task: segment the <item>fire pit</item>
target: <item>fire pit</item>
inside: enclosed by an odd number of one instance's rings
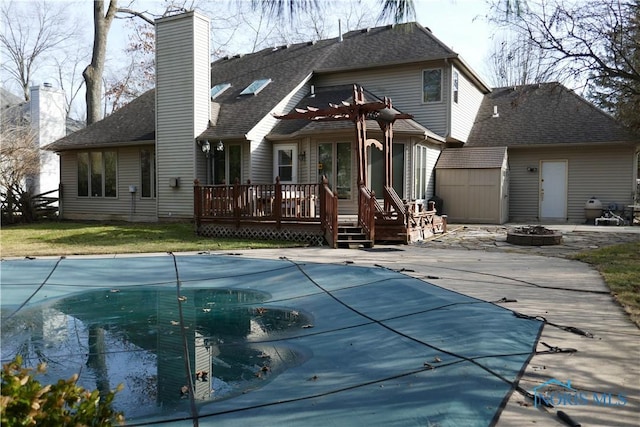
[[[548,229],[542,226],[524,226],[512,229],[507,232],[507,242],[515,245],[528,246],[556,245],[562,243],[562,234],[553,230]]]

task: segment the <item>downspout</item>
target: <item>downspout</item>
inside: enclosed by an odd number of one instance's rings
[[[446,126],[444,138],[445,138],[445,144],[446,144],[451,134],[451,108],[452,110],[451,96],[452,74],[453,74],[452,65],[448,59],[449,58],[444,59],[446,65],[447,75],[447,84],[443,85],[447,88],[446,99],[446,103],[445,126]]]

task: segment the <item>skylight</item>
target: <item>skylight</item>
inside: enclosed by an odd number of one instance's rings
[[[224,83],[222,84],[218,84],[212,87],[210,91],[210,95],[212,101],[230,87],[231,87],[231,83]]]
[[[271,81],[271,79],[260,79],[254,81],[241,92],[240,95],[257,94],[268,85]]]

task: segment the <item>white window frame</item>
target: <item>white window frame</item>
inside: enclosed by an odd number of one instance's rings
[[[297,144],[279,144],[273,146],[273,177],[274,181],[279,175],[279,170],[280,168],[278,152],[282,150],[291,150],[292,170],[292,181],[284,181],[280,176],[280,183],[297,183],[298,179],[298,148]]]

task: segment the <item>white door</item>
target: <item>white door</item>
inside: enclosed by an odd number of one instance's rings
[[[567,161],[541,161],[540,186],[540,220],[546,219],[565,220],[567,216]]]
[[[297,183],[297,163],[298,159],[297,152],[297,145],[278,145],[274,147],[274,179],[279,176],[282,183]]]

